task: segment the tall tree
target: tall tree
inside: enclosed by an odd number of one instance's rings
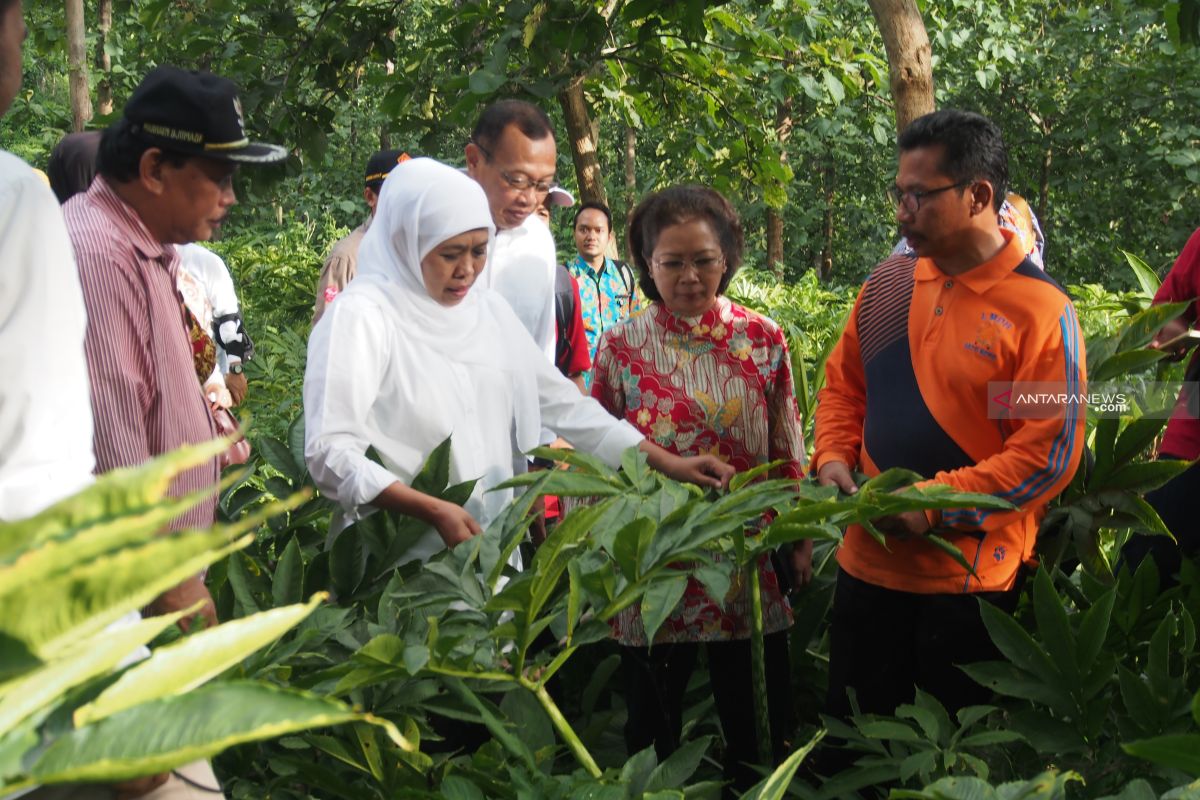
[[[68,52],[69,85],[73,127],[74,132],[82,131],[86,123],[93,115],[89,84],[86,47],[86,39],[83,0],[65,0],[65,15]]]
[[[108,39],[112,25],[112,0],[98,0],[97,31],[94,65],[99,75],[96,92],[96,109],[101,116],[111,114],[113,110],[113,95],[111,77],[111,60],[108,50]]]
[[[914,119],[935,109],[931,58],[932,50],[924,22],[915,0],[868,0],[884,42],[889,67],[890,85],[895,110],[897,132],[903,129]]]

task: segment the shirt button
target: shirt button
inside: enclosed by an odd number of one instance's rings
[[[952,288],[954,284],[952,280],[947,280],[944,285],[945,288],[948,289]]]
[[[943,308],[939,306],[935,308],[935,315],[941,316],[943,312]]]

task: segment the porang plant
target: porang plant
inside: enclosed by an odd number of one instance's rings
[[[88,488],[29,519],[0,525],[0,794],[32,785],[84,781],[113,782],[165,771],[200,758],[211,757],[229,746],[316,727],[354,723],[377,729],[400,749],[413,747],[389,722],[357,711],[338,700],[247,678],[236,667],[244,658],[272,642],[307,618],[325,598],[318,592],[307,602],[285,605],[170,641],[176,623],[198,609],[150,617],[118,627],[112,624],[150,602],[163,591],[254,541],[250,532],[267,517],[302,502],[303,494],[273,503],[231,525],[159,536],[168,522],[201,500],[207,491],[175,499],[165,494],[173,476],[218,454],[228,443],[221,440],[165,456],[139,468],[112,471]],[[165,641],[140,661],[143,645]]]

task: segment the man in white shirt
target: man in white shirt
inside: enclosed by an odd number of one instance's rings
[[[534,213],[555,184],[556,148],[551,122],[544,111],[529,103],[512,99],[495,102],[483,110],[465,149],[467,172],[485,191],[497,232],[483,276],[484,283],[504,296],[547,359],[554,362],[555,345],[554,292],[556,253],[550,230]]]
[[[89,382],[83,348],[86,315],[74,257],[58,203],[46,183],[23,160],[0,150],[0,373],[6,377],[0,389],[0,520],[11,521],[31,516],[91,483],[94,464],[92,448],[93,432]],[[0,116],[8,111],[21,82],[21,46],[25,31],[20,0],[0,1]]]

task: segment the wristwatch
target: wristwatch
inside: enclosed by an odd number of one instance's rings
[[[228,371],[231,374],[242,374],[244,370],[241,362],[237,362],[235,363],[230,363]]]

